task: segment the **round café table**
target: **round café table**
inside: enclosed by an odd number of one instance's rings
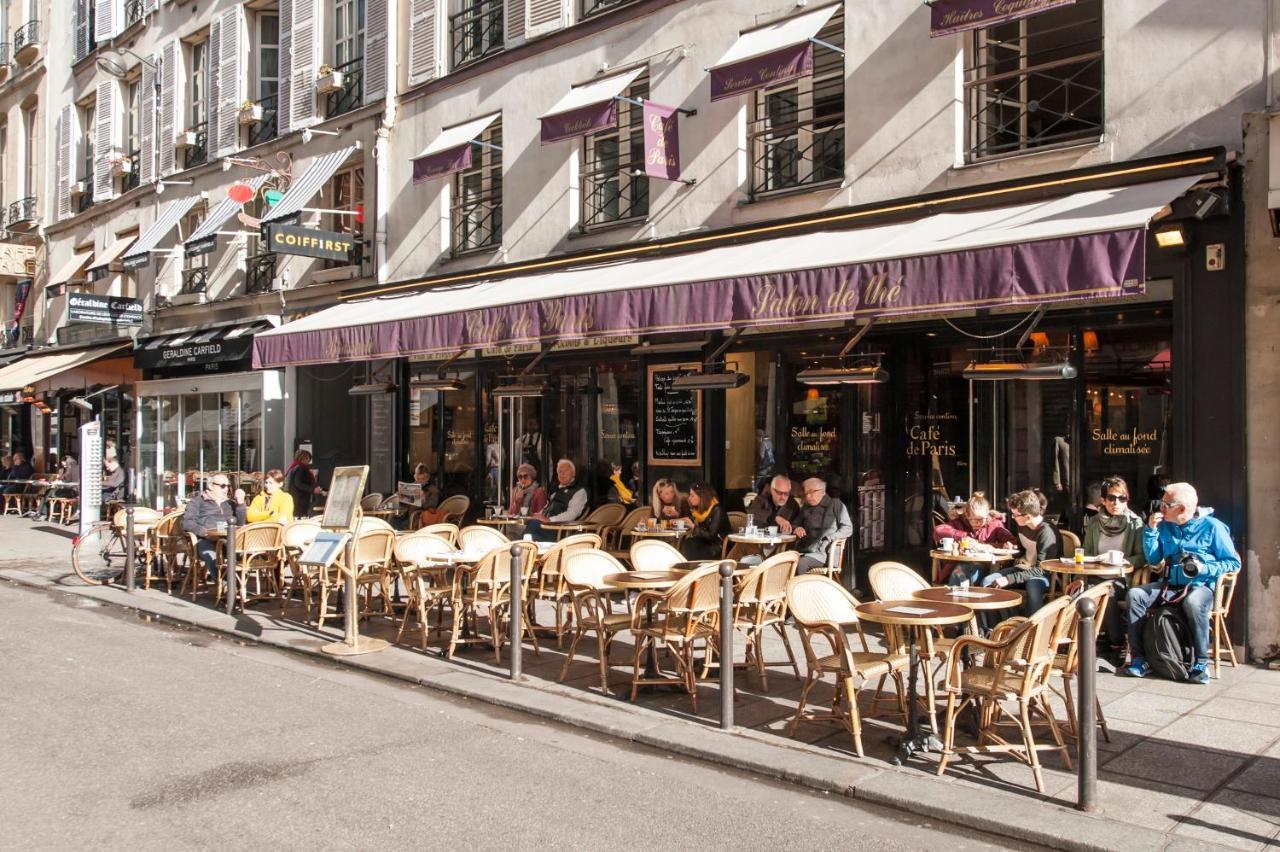
[[[1134,572],[1134,566],[1127,561],[1117,564],[1098,561],[1089,561],[1079,564],[1070,559],[1051,559],[1041,561],[1040,567],[1054,575],[1054,581],[1051,585],[1051,594],[1057,585],[1059,577],[1074,577],[1104,579],[1123,579]]]
[[[522,530],[528,520],[527,516],[500,515],[490,518],[478,518],[476,521],[477,524],[496,528],[504,532],[508,529],[517,529]]]
[[[664,591],[671,588],[688,574],[688,570],[671,570],[667,571],[634,571],[617,573],[606,575],[602,578],[602,583],[612,589],[620,591]],[[644,679],[656,679],[659,674],[656,643],[650,647],[645,664]],[[653,600],[646,602],[646,621],[651,621],[653,617]]]
[[[932,732],[920,728],[917,711],[918,700],[917,677],[920,664],[917,637],[919,631],[948,625],[968,623],[973,617],[973,612],[969,607],[951,603],[936,603],[925,600],[907,599],[883,601],[860,604],[854,609],[860,619],[888,627],[905,628],[908,638],[909,664],[908,706],[909,710],[906,733],[897,740],[896,764],[903,765],[914,753],[928,751],[936,738]]]
[[[950,552],[935,548],[930,551],[932,562],[932,583],[937,586],[945,580],[940,576],[942,563],[946,562],[961,563],[981,563],[993,565],[998,565],[1014,561],[1019,551],[1011,549],[1005,549],[986,551],[972,551],[965,553],[960,553],[958,549]]]
[[[677,541],[689,535],[691,531],[688,527],[678,529],[649,528],[639,529],[633,529],[628,533],[634,538],[653,538]]]

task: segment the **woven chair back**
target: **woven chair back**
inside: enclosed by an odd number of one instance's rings
[[[731,530],[736,531],[746,528],[748,517],[748,513],[744,511],[729,511],[727,514]]]
[[[470,505],[470,498],[465,495],[452,495],[441,500],[436,510],[444,515],[450,523],[459,524],[469,509]]]
[[[384,565],[388,562],[392,554],[396,538],[395,531],[390,529],[373,529],[360,532],[356,541],[355,552],[355,560],[358,565],[365,565],[373,563],[380,563]]]
[[[1069,530],[1061,529],[1059,533],[1062,545],[1062,557],[1068,559],[1072,558],[1076,549],[1082,547],[1080,538],[1073,532]]]
[[[1103,628],[1105,615],[1110,602],[1112,588],[1110,582],[1102,582],[1085,590],[1080,596],[1093,599],[1096,607],[1092,634],[1086,641],[1096,642]],[[1078,652],[1080,645],[1079,629],[1081,621],[1075,600],[1073,601],[1069,617],[1070,623],[1068,635],[1069,641],[1063,669],[1069,673],[1074,673],[1078,666]]]
[[[361,517],[358,528],[358,534],[362,536],[365,532],[380,531],[392,531],[394,534],[394,529],[385,519],[374,517]]]
[[[267,521],[245,525],[236,531],[236,549],[239,554],[246,555],[279,550],[283,525],[278,522]]]
[[[161,520],[157,523],[154,529],[154,533],[158,538],[162,538],[170,536],[174,534],[175,526],[181,521],[183,513],[180,510],[163,516]]]
[[[634,509],[627,513],[618,526],[620,526],[621,531],[625,533],[634,530],[636,526],[653,516],[652,507],[645,505]]]
[[[869,571],[869,579],[873,592],[878,600],[897,600],[910,599],[914,592],[928,588],[928,582],[915,571],[901,562],[883,561],[872,565]]]
[[[377,492],[373,492],[366,495],[360,500],[360,509],[367,511],[377,510],[381,505],[384,499],[383,495]]]
[[[542,572],[544,576],[553,575],[561,573],[564,562],[570,554],[584,550],[598,550],[602,544],[602,536],[592,533],[583,533],[571,536],[561,540],[548,550],[542,560]]]
[[[793,551],[785,551],[767,558],[742,578],[738,598],[738,603],[758,603],[785,598],[787,583],[794,575],[800,554]]]
[[[669,570],[673,565],[686,561],[684,556],[675,548],[663,541],[655,539],[641,539],[636,541],[631,545],[630,552],[631,562],[634,569],[641,571],[662,571]]]
[[[1226,572],[1219,577],[1215,589],[1215,604],[1214,609],[1219,612],[1225,617],[1229,615],[1240,571]]]
[[[603,582],[604,577],[612,574],[625,573],[626,569],[615,557],[601,550],[579,549],[565,555],[561,567],[566,582],[573,587],[601,589],[606,588]]]
[[[436,523],[424,527],[417,531],[418,533],[433,535],[443,538],[451,544],[456,546],[458,539],[459,528],[456,524],[450,523]]]
[[[495,548],[502,548],[509,544],[510,540],[500,531],[493,527],[478,525],[472,525],[461,529],[458,534],[458,544],[460,549],[468,551],[489,551]]]
[[[590,512],[583,522],[597,524],[601,526],[612,526],[621,522],[626,512],[626,507],[621,504],[610,503],[601,506]]]
[[[400,538],[396,541],[394,552],[395,558],[400,564],[408,566],[419,566],[433,557],[444,557],[454,552],[452,546],[442,538],[432,535],[413,535]]]
[[[320,523],[312,520],[296,520],[284,525],[282,532],[282,547],[302,549],[310,545],[322,530]]]
[[[835,581],[823,575],[809,574],[795,577],[787,584],[787,596],[789,609],[796,622],[807,625],[829,624],[839,626],[855,624],[859,621],[856,610],[857,602],[852,595]]]
[[[136,529],[153,526],[157,524],[163,517],[162,512],[146,507],[134,507],[134,524]],[[114,513],[112,520],[113,525],[123,530],[127,522],[127,513],[125,509],[121,509]]]
[[[671,588],[667,596],[669,612],[686,615],[693,619],[719,612],[719,563],[713,562],[703,564],[692,571]]]

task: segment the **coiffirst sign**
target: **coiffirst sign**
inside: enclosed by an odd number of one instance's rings
[[[286,225],[269,225],[267,229],[269,250],[275,253],[297,255],[334,260],[349,261],[355,245],[354,239],[349,235],[339,233]]]

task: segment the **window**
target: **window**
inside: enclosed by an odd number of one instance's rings
[[[33,106],[23,111],[23,117],[25,140],[24,163],[25,167],[24,182],[24,197],[33,198],[37,196],[38,174],[37,152],[39,148],[37,107]]]
[[[277,14],[264,12],[258,15],[256,22],[257,48],[256,52],[257,84],[256,102],[262,111],[262,118],[250,125],[248,144],[252,146],[275,138],[278,131],[278,105],[280,45],[279,18]]]
[[[91,101],[80,106],[80,127],[82,136],[80,142],[81,152],[80,180],[84,181],[88,187],[92,183],[94,171],[94,163],[96,108],[94,103]]]
[[[250,294],[271,292],[274,288],[277,256],[264,247],[257,229],[252,229],[246,240],[247,255],[246,292]],[[245,215],[261,219],[265,211],[265,204],[261,190],[243,207]]]
[[[365,0],[336,0],[334,31],[335,42],[333,67],[343,75],[342,85],[325,95],[325,112],[327,118],[347,113],[363,104],[363,47],[365,23]]]
[[[357,265],[360,263],[360,247],[363,237],[364,183],[363,166],[337,173],[330,182],[330,206],[332,210],[350,211],[350,215],[334,213],[327,214],[328,220],[322,227],[334,232],[351,235],[356,246],[356,257],[351,260]],[[326,268],[332,268],[352,265],[342,261],[326,261]]]
[[[87,57],[97,47],[94,38],[95,14],[95,0],[76,0],[75,11],[75,36],[74,59],[77,63]]]
[[[184,294],[197,293],[204,293],[207,286],[208,254],[188,255],[184,252],[182,267],[180,292]],[[184,217],[180,226],[180,237],[185,240],[198,228],[205,216],[205,211],[198,207]]]
[[[463,0],[458,11],[450,16],[450,43],[452,47],[452,67],[457,67],[476,60],[502,49],[504,45],[504,12],[503,0]]]
[[[583,0],[582,7],[582,16],[585,17],[605,12],[619,7],[625,4],[631,0]]]
[[[124,122],[125,120],[124,148],[131,168],[121,179],[120,192],[126,192],[138,186],[141,161],[141,125],[140,96],[141,84],[139,79],[135,78],[125,84]]]
[[[195,133],[194,144],[187,148],[184,155],[184,168],[190,168],[205,162],[207,158],[208,144],[207,61],[207,40],[190,43],[190,55],[187,99],[189,111],[187,129]]]
[[[582,175],[582,224],[585,229],[592,226],[648,216],[649,180],[644,174],[644,132],[642,107],[633,102],[649,97],[648,75],[635,80],[626,93],[628,100],[618,101],[617,122],[615,126],[584,137]]]
[[[754,92],[748,135],[751,155],[751,190],[753,195],[844,179],[844,58],[842,54],[820,44],[815,44],[813,75]],[[842,48],[844,27],[842,11],[838,11],[816,37],[819,41]]]
[[[452,226],[451,241],[454,254],[500,245],[502,228],[502,158],[500,149],[502,141],[502,128],[500,119],[490,125],[480,141],[487,144],[473,144],[472,168],[455,174],[452,189],[451,220]]]
[[[1077,3],[973,33],[971,46],[972,66],[966,69],[965,85],[968,122],[967,157],[972,160],[1099,138],[1103,128],[1103,36],[1101,0],[1081,0]]]

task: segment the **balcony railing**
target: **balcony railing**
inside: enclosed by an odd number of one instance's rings
[[[26,223],[34,223],[36,219],[36,197],[27,197],[11,203],[8,207],[8,213],[5,220],[9,227]]]
[[[143,0],[125,0],[124,7],[124,27],[126,28],[141,20],[144,17],[146,5]]]
[[[75,196],[74,208],[77,214],[82,213],[89,209],[93,204],[92,177],[85,179],[86,187],[86,191]],[[91,167],[85,174],[92,174]]]
[[[181,294],[202,294],[206,291],[208,280],[208,270],[207,266],[184,269],[182,274]]]
[[[249,257],[246,275],[246,291],[249,295],[273,292],[276,269],[276,253],[267,252]]]
[[[278,135],[278,95],[269,95],[259,99],[257,103],[262,109],[262,119],[249,125],[248,143],[250,147],[272,140]]]
[[[0,348],[6,349],[29,346],[32,342],[34,337],[34,329],[32,324],[24,323],[20,325],[6,325],[0,332]]]
[[[792,109],[782,111],[781,121],[775,116],[763,118],[749,125],[748,136],[752,158],[752,193],[758,194],[808,185],[842,178],[844,173],[844,116],[842,112],[817,113],[814,108]]]
[[[14,31],[13,42],[13,52],[15,57],[19,56],[24,50],[37,44],[39,31],[38,21],[32,20],[24,24]]]
[[[452,66],[455,68],[501,50],[504,45],[504,0],[484,0],[470,5],[449,18],[452,49]]]
[[[583,5],[583,15],[584,17],[596,14],[613,9],[632,1],[630,0],[584,0]]]
[[[195,132],[195,144],[186,149],[183,162],[184,168],[188,169],[206,163],[208,156],[208,145],[207,122],[201,122],[188,128]]]
[[[335,66],[334,70],[343,73],[343,84],[340,88],[325,95],[326,117],[330,118],[350,111],[362,105],[363,101],[363,57],[361,56],[339,66]]]
[[[452,210],[453,232],[452,238],[453,252],[457,254],[478,249],[496,246],[501,243],[502,223],[501,186],[497,186],[492,192],[456,205]]]

